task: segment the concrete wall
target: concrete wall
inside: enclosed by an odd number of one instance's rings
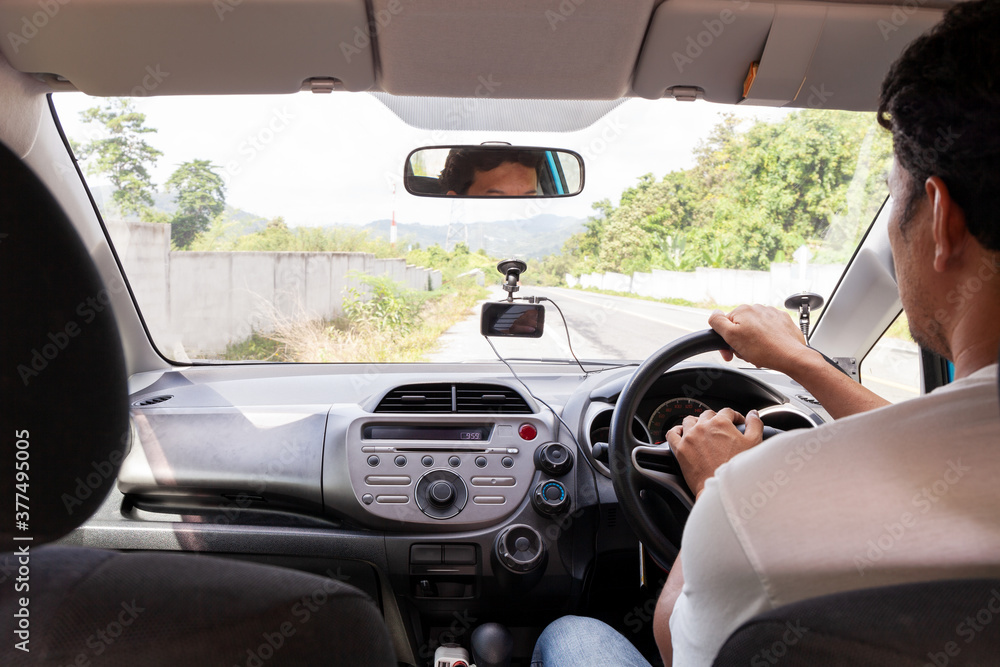
[[[798,265],[777,263],[771,265],[770,271],[755,271],[707,268],[699,268],[692,272],[676,272],[655,269],[647,273],[637,272],[630,276],[612,272],[585,274],[578,276],[566,275],[567,285],[631,293],[654,298],[679,298],[698,303],[711,302],[722,305],[735,305],[743,303],[759,303],[777,306],[782,306],[786,298],[795,292],[810,291],[826,296],[832,292],[844,269],[843,265]]]
[[[341,313],[349,288],[366,291],[358,275],[385,275],[413,290],[439,289],[443,280],[440,271],[405,264],[405,259],[379,259],[368,253],[340,252],[170,252],[170,224],[108,222],[108,229],[154,340],[164,353],[176,359],[222,353],[228,343],[245,339],[253,330],[268,331],[278,322],[295,319],[330,319]]]

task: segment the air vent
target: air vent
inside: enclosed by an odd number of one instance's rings
[[[456,388],[456,411],[460,413],[490,413],[513,414],[529,414],[531,410],[521,395],[509,387],[495,385],[459,384]]]
[[[389,392],[380,402],[374,412],[401,413],[449,413],[454,412],[453,392],[453,384],[416,384],[399,387]]]
[[[511,388],[500,385],[476,384],[449,384],[437,383],[406,385],[392,390],[383,398],[375,409],[375,413],[401,413],[408,414],[431,413],[483,413],[506,414],[531,414],[531,409],[521,395]]]
[[[808,394],[797,394],[796,398],[810,404],[821,406],[821,403],[814,397]]]
[[[174,397],[171,395],[162,395],[148,398],[132,403],[132,407],[146,407],[162,403],[169,400]]]

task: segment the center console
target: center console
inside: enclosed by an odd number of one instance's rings
[[[570,509],[571,497],[565,481],[558,481],[572,468],[574,457],[568,446],[552,440],[552,428],[544,416],[530,415],[475,417],[409,415],[404,418],[368,414],[354,420],[346,429],[346,455],[350,484],[357,505],[372,521],[408,524],[409,529],[472,528],[496,524],[515,512],[528,499],[542,515],[554,516]]]

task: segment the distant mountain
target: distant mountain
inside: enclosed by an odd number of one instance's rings
[[[481,249],[493,257],[519,257],[535,259],[560,252],[564,243],[570,236],[583,230],[584,219],[573,217],[542,214],[528,219],[457,224],[455,241],[465,242],[473,252]],[[446,246],[448,225],[429,225],[421,223],[397,223],[398,245],[404,252],[408,244],[419,244],[422,248],[434,245]],[[223,238],[230,239],[260,231],[266,227],[268,220],[261,216],[226,205],[225,214],[226,221],[237,222],[224,232]],[[113,190],[112,186],[97,186],[91,190],[103,215],[111,219],[140,220],[136,215],[120,216],[111,198]],[[155,192],[153,208],[172,216],[178,209],[173,192]],[[391,219],[382,219],[360,226],[373,237],[390,238]]]
[[[230,239],[260,231],[266,227],[268,220],[261,216],[227,205],[224,210],[225,219],[234,224],[223,233],[221,238]],[[139,221],[139,217],[134,214],[126,216],[121,215],[112,199],[113,187],[108,185],[92,187],[92,194],[101,212],[106,218],[118,220]],[[152,208],[172,217],[177,211],[178,207],[175,200],[175,193],[158,191],[153,193],[154,202]]]
[[[542,214],[528,219],[492,222],[477,222],[456,225],[458,232],[454,240],[466,242],[471,251],[483,249],[487,254],[498,257],[515,256],[529,258],[540,258],[547,255],[560,252],[565,241],[572,235],[583,230],[584,220],[579,218]],[[437,244],[445,248],[448,231],[448,225],[428,225],[420,223],[397,223],[398,243],[419,243],[422,248]],[[384,219],[369,223],[363,226],[371,236],[389,239],[391,220]]]

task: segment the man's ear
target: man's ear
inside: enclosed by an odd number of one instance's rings
[[[925,191],[930,205],[932,222],[932,230],[935,246],[933,267],[938,272],[944,272],[949,266],[965,249],[970,236],[966,224],[964,212],[952,198],[946,184],[938,176],[930,176],[925,183]]]

